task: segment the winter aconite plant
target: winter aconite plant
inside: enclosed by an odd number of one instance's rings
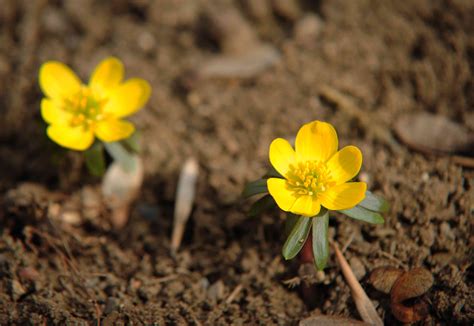
[[[45,96],[41,103],[41,113],[44,120],[48,123],[47,136],[62,147],[78,151],[85,151],[86,162],[89,169],[93,174],[103,174],[105,167],[102,144],[114,159],[123,163],[124,167],[132,168],[129,154],[135,147],[131,141],[125,142],[136,132],[133,123],[123,119],[133,114],[143,107],[150,97],[151,88],[148,82],[142,79],[134,78],[124,81],[124,68],[122,62],[116,58],[109,57],[98,64],[91,76],[88,84],[83,84],[74,72],[61,62],[49,61],[40,66],[39,79],[40,86]]]
[[[251,214],[256,214],[276,203],[281,210],[288,212],[287,224],[290,231],[283,248],[283,255],[287,260],[295,257],[303,247],[312,228],[312,246],[315,263],[318,269],[324,269],[328,258],[328,223],[330,211],[338,211],[350,217],[372,223],[379,224],[385,222],[380,213],[384,212],[389,208],[387,202],[368,191],[366,183],[350,181],[359,173],[362,163],[362,153],[356,146],[347,146],[338,151],[338,139],[336,131],[331,124],[319,121],[314,121],[301,127],[296,137],[295,150],[286,139],[278,138],[271,143],[269,151],[269,159],[274,169],[261,179],[247,185],[243,195],[248,196],[265,193],[269,193],[256,202],[251,209]]]

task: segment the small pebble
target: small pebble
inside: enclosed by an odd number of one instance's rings
[[[202,278],[201,278],[199,282],[202,289],[207,290],[209,288],[210,284],[209,280],[205,277],[204,277]]]
[[[432,254],[434,255],[430,256],[430,261],[433,265],[437,265],[442,268],[446,266],[451,263],[452,259],[453,259],[453,255],[449,253],[443,252],[439,252],[441,253]]]
[[[111,313],[117,309],[119,305],[118,299],[117,298],[109,297],[107,299],[103,313],[106,315],[110,314]]]
[[[351,257],[349,260],[349,263],[353,272],[357,279],[357,280],[361,280],[365,275],[366,273],[366,269],[365,267],[359,258],[355,257]]]
[[[179,280],[177,281],[173,281],[169,283],[168,283],[167,287],[168,293],[175,295],[178,294],[182,293],[185,289],[185,288],[184,284],[180,281]]]
[[[264,21],[268,19],[271,15],[271,8],[268,0],[257,0],[259,1],[251,0],[242,0],[243,4],[248,14],[253,18],[260,21]]]
[[[427,182],[430,178],[429,173],[425,172],[424,171],[421,177],[421,178],[423,182]]]
[[[207,15],[208,27],[209,33],[219,44],[222,51],[228,54],[239,54],[246,53],[249,47],[252,47],[258,44],[258,38],[253,28],[245,18],[241,15],[240,11],[233,9],[227,9],[225,10],[210,10]]]
[[[64,211],[66,212],[62,212],[61,217],[62,221],[68,224],[73,225],[79,225],[81,222],[81,216],[79,212],[75,211]]]
[[[420,229],[420,238],[422,242],[425,246],[430,247],[434,244],[435,238],[436,235],[432,224],[428,224],[430,225],[425,226]]]
[[[193,108],[195,108],[202,104],[202,97],[196,92],[192,91],[187,95],[186,99],[188,104]]]
[[[296,21],[300,15],[301,11],[296,0],[272,0],[272,2],[273,8],[276,14],[290,21]]]
[[[12,280],[11,285],[11,295],[13,300],[16,301],[26,292],[25,288],[22,286],[20,282],[16,280]]]
[[[2,55],[0,55],[0,76],[3,76],[7,74],[11,71],[11,67],[8,60],[6,56]]]
[[[294,27],[293,34],[296,42],[302,45],[309,43],[309,42],[314,43],[316,40],[322,29],[322,24],[323,26],[321,19],[317,15],[313,14],[307,14],[296,23]]]
[[[447,222],[443,222],[440,226],[440,234],[446,238],[450,240],[455,240],[455,236],[450,226]]]
[[[148,54],[152,53],[156,46],[156,41],[154,36],[150,32],[146,31],[141,33],[138,36],[137,42],[138,46],[143,52]]]
[[[87,186],[81,189],[81,197],[82,211],[84,218],[89,220],[93,220],[98,218],[100,214],[102,206],[101,197],[99,193],[92,187]]]
[[[207,293],[210,300],[214,301],[218,301],[224,297],[225,287],[224,282],[223,284],[222,280],[218,280],[210,286],[209,285],[208,291]]]
[[[42,15],[42,23],[45,31],[52,34],[63,35],[67,33],[69,23],[66,19],[61,11],[50,6],[48,6],[43,10]]]
[[[22,280],[35,281],[40,277],[39,272],[35,269],[31,267],[26,267],[19,270],[18,275]]]

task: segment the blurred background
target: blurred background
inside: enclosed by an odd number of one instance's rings
[[[329,268],[314,282],[321,294],[316,303],[307,304],[285,281],[298,275],[297,263],[285,263],[280,256],[283,215],[276,210],[260,218],[248,218],[240,194],[244,184],[263,175],[268,167],[268,146],[275,137],[294,137],[301,124],[317,119],[331,122],[339,133],[340,145],[357,144],[365,156],[360,178],[393,204],[384,226],[373,227],[339,217],[331,219],[331,237],[341,244],[352,243],[345,254],[363,282],[374,267],[389,265],[407,269],[423,265],[433,273],[436,287],[427,295],[431,304],[429,320],[462,323],[474,319],[472,276],[472,214],[474,206],[472,149],[474,125],[474,2],[465,0],[412,1],[266,0],[215,1],[201,0],[63,0],[0,0],[0,171],[1,265],[0,323],[16,320],[33,323],[85,322],[99,319],[110,322],[216,324],[293,324],[308,315],[318,313],[358,317],[348,290],[332,257]],[[48,59],[66,62],[85,82],[96,64],[111,54],[124,61],[127,75],[147,79],[153,87],[150,103],[132,119],[142,131],[145,184],[128,226],[120,233],[103,225],[104,212],[85,218],[86,198],[93,202],[98,180],[89,176],[78,153],[67,153],[47,139],[40,113],[39,65]],[[168,253],[173,203],[179,170],[187,157],[196,157],[201,167],[197,199],[180,255],[173,258]],[[78,212],[80,223],[52,227],[46,220],[53,200]],[[370,294],[386,322],[393,323],[385,297]],[[50,243],[60,228],[71,253]],[[244,289],[232,303],[224,300],[239,283]],[[35,269],[35,277],[25,279],[24,268]],[[64,265],[64,256],[75,261]]]

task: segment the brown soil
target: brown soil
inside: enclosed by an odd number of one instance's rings
[[[422,111],[443,115],[474,130],[474,2],[458,0],[369,1],[290,1],[295,7],[282,5],[249,9],[248,1],[142,0],[91,1],[3,0],[0,4],[0,106],[0,199],[0,324],[36,324],[96,323],[98,317],[103,325],[122,324],[262,324],[293,324],[310,315],[320,313],[359,318],[353,299],[333,256],[317,286],[317,301],[310,305],[304,303],[297,285],[291,289],[285,281],[298,275],[297,261],[285,262],[281,257],[283,214],[275,210],[255,219],[245,216],[249,205],[239,198],[244,183],[262,175],[268,165],[267,148],[274,137],[292,137],[302,124],[318,118],[335,124],[342,145],[355,144],[365,153],[362,175],[376,193],[382,194],[393,204],[383,226],[372,226],[336,215],[330,222],[331,237],[342,245],[353,239],[345,253],[386,324],[398,324],[390,312],[388,298],[367,285],[367,275],[376,267],[388,265],[408,270],[421,265],[433,273],[435,284],[426,296],[430,309],[426,324],[470,324],[474,321],[473,246],[474,172],[454,164],[449,157],[425,156],[407,149],[392,136],[393,121],[402,113]],[[124,61],[128,75],[144,77],[154,85],[151,103],[133,119],[143,130],[146,182],[124,231],[111,231],[106,211],[79,212],[88,219],[76,226],[49,218],[56,205],[73,205],[85,197],[94,200],[99,180],[87,175],[79,154],[64,152],[46,138],[39,110],[41,95],[37,81],[38,65],[53,58],[70,64],[84,79],[101,59],[113,53]],[[214,38],[204,18],[207,12],[233,8],[245,18],[259,38],[279,49],[282,58],[273,66],[248,78],[206,78],[188,84],[189,72],[221,52],[222,40]],[[199,159],[201,169],[196,202],[180,252],[173,258],[168,252],[177,175],[185,159],[191,155]],[[231,302],[226,299],[237,286],[243,287]],[[316,15],[309,19],[313,24],[301,23],[306,14]]]

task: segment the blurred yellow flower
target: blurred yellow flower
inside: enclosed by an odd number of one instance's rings
[[[297,135],[295,143],[295,151],[286,139],[277,138],[270,144],[269,156],[271,164],[285,179],[277,178],[269,178],[267,184],[269,192],[281,209],[295,214],[312,217],[318,214],[322,206],[330,210],[344,210],[354,207],[364,199],[367,186],[365,182],[347,182],[358,174],[362,163],[362,153],[356,146],[347,146],[338,151],[338,138],[335,129],[329,123],[314,121],[302,126]]]
[[[87,85],[82,84],[80,80],[72,70],[61,62],[53,61],[48,61],[41,66],[39,74],[39,84],[45,96],[41,103],[41,111],[43,119],[48,123],[47,133],[50,138],[61,146],[75,150],[87,150],[93,142],[95,136],[105,142],[113,142],[128,138],[135,130],[134,124],[122,119],[136,112],[145,105],[150,96],[151,88],[147,81],[137,78],[130,79],[123,82],[124,70],[122,62],[116,58],[110,57],[102,61],[95,69]]]

